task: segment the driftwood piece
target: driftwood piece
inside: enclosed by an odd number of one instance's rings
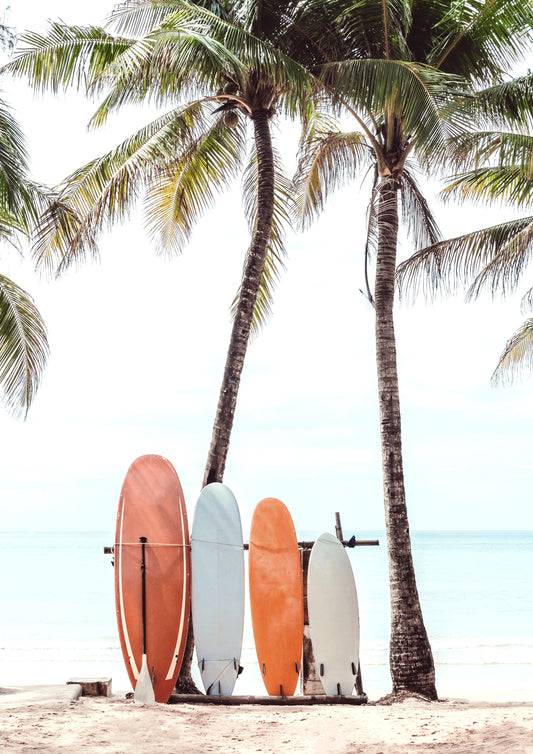
[[[295,696],[227,696],[205,695],[173,695],[168,700],[168,704],[204,704],[227,705],[279,705],[296,706],[319,705],[334,705],[338,704],[349,705],[362,705],[368,702],[366,695],[336,696],[317,695]]]
[[[82,690],[82,696],[101,696],[108,697],[112,696],[112,678],[73,678],[66,682],[68,686],[72,684],[81,686]]]

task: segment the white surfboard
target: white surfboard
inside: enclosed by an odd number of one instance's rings
[[[331,695],[352,695],[359,661],[359,614],[356,587],[351,564],[343,546],[336,537],[328,533],[323,533],[316,541],[311,552],[308,569],[307,596],[310,634],[313,647],[316,668],[326,694]]]
[[[206,694],[217,695],[231,695],[239,672],[243,633],[245,588],[244,581],[244,556],[242,530],[238,506],[231,489],[220,483],[211,483],[203,489],[196,504],[191,535],[191,574],[192,616],[197,660]]]

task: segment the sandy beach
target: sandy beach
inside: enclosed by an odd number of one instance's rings
[[[452,752],[456,754],[505,754],[511,752],[533,752],[533,702],[486,703],[454,699],[431,703],[416,699],[409,699],[391,704],[370,703],[364,706],[325,706],[295,707],[243,705],[230,707],[185,704],[144,707],[122,697],[81,697],[74,702],[67,699],[36,699],[4,694],[1,703],[0,750],[4,752],[38,752],[53,754],[68,752],[102,752],[146,754],[219,752],[224,754],[256,752],[315,752],[352,754],[397,754],[419,752]]]

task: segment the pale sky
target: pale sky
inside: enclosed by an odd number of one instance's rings
[[[43,384],[26,422],[17,422],[0,409],[3,448],[0,458],[0,529],[61,530],[113,530],[121,485],[130,462],[146,452],[164,455],[174,464],[183,485],[191,519],[201,484],[231,325],[229,307],[238,285],[248,241],[237,185],[200,224],[182,256],[171,260],[156,258],[138,211],[127,224],[101,237],[101,261],[70,272],[59,281],[41,281],[7,246],[1,250],[1,269],[32,294],[49,327],[51,356]],[[297,530],[332,530],[335,512],[340,510],[346,534],[384,528],[372,311],[362,296],[366,197],[355,184],[332,198],[321,221],[305,234],[287,237],[288,269],[276,291],[273,319],[248,350],[225,479],[239,501],[246,533],[255,503],[267,496],[279,497],[290,508]],[[491,388],[490,375],[506,341],[523,320],[518,301],[464,303],[460,296],[448,301],[397,308],[396,316],[408,507],[411,529],[533,529],[531,497],[532,400],[533,376],[509,388]],[[152,117],[148,110],[135,110],[112,122],[104,132],[87,134],[85,126],[95,106],[78,96],[34,98],[24,81],[3,80],[1,86],[28,138],[34,178],[52,184],[89,159],[102,153]],[[59,0],[19,0],[5,20],[20,31],[40,28],[47,17],[73,23],[100,23],[114,3],[101,0],[80,4]],[[447,236],[509,218],[510,210],[445,207],[434,202],[442,229]],[[279,121],[273,130],[290,168],[294,160],[294,133]],[[407,246],[399,253],[402,260],[412,252]]]

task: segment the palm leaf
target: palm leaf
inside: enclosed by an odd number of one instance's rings
[[[523,314],[532,310],[533,308],[533,288],[530,288],[523,296],[521,302],[520,309]]]
[[[477,92],[475,98],[470,98],[462,103],[463,108],[470,118],[479,122],[482,117],[493,123],[516,128],[522,128],[525,123],[531,125],[533,117],[531,110],[531,102],[533,98],[533,74],[528,74],[483,89]]]
[[[184,6],[183,0],[127,0],[115,6],[115,7],[108,17],[106,25],[116,28],[118,33],[137,38],[145,36],[161,25],[168,16]],[[215,0],[198,0],[194,4],[197,8],[202,8],[222,18],[228,18],[225,6]],[[186,4],[191,6],[191,2]]]
[[[161,25],[167,17],[183,4],[181,0],[127,0],[116,5],[106,20],[106,27],[114,27],[118,33],[138,39],[145,36]]]
[[[458,74],[472,81],[485,82],[492,79],[496,81],[501,80],[502,71],[510,70],[520,61],[530,48],[531,32],[533,25],[533,7],[531,3],[520,0],[486,0],[486,2],[456,3],[447,4],[434,30],[440,37],[433,43],[431,52],[427,60],[430,65]]]
[[[493,384],[503,383],[507,381],[511,382],[523,369],[533,371],[533,319],[527,319],[507,342],[504,350],[500,357],[497,365],[492,376],[492,380]]]
[[[29,236],[40,214],[45,210],[52,198],[52,191],[32,181],[28,176],[28,159],[25,140],[19,125],[6,104],[0,101],[0,237],[16,245],[19,235]]]
[[[101,87],[112,87],[113,91],[108,99],[108,109],[116,108],[125,102],[136,102],[148,99],[161,103],[177,95],[184,96],[201,86],[217,90],[221,80],[221,71],[231,70],[242,82],[244,74],[243,66],[238,57],[220,41],[210,35],[209,30],[189,5],[178,3],[185,8],[167,18],[164,25],[138,41],[123,55],[116,58],[96,83]]]
[[[116,57],[122,55],[134,42],[124,38],[115,38],[99,27],[70,26],[58,23],[51,23],[47,35],[31,32],[21,35],[19,47],[14,57],[3,69],[16,76],[27,76],[35,90],[44,92],[49,89],[53,92],[73,86],[79,88],[87,88],[93,80],[97,78]]]
[[[510,132],[499,130],[483,130],[479,129],[474,132],[466,132],[459,135],[450,140],[450,163],[459,169],[478,168],[482,165],[521,168],[524,180],[531,180],[533,176],[533,137],[530,133]]]
[[[242,90],[248,84],[250,71],[258,81],[267,82],[272,91],[272,101],[280,100],[284,110],[291,116],[299,112],[317,84],[304,67],[240,27],[225,21],[204,9],[181,2],[175,2],[176,11],[165,17],[162,25],[111,62],[95,85],[111,87],[111,91],[93,120],[93,124],[102,125],[110,111],[128,103],[151,100],[160,105],[179,95],[184,96],[199,92],[206,93],[216,91],[229,73]]]
[[[317,84],[306,68],[287,52],[276,45],[275,40],[270,39],[266,41],[254,34],[249,28],[238,22],[232,23],[205,9],[182,3],[182,8],[172,15],[168,16],[160,30],[156,30],[151,36],[166,46],[179,39],[184,32],[199,41],[202,36],[205,46],[206,56],[211,55],[213,64],[220,64],[218,50],[230,51],[243,70],[254,71],[259,80],[264,79],[279,92],[284,95],[289,107],[294,107],[296,102],[308,96]]]
[[[0,275],[0,388],[3,394],[3,400],[9,412],[14,416],[26,415],[39,385],[49,352],[45,325],[31,297],[23,290],[5,276]]]
[[[124,219],[132,209],[142,189],[165,171],[176,154],[183,150],[186,143],[194,140],[203,127],[204,119],[204,106],[202,102],[195,102],[161,116],[102,157],[94,160],[72,173],[61,185],[59,198],[43,216],[39,225],[33,252],[37,266],[49,271],[61,272],[74,262],[81,262],[87,255],[97,256],[97,238],[102,229],[115,221]]]
[[[530,174],[532,167],[530,163],[526,166],[508,164],[495,167],[478,168],[455,177],[450,180],[442,192],[443,196],[453,196],[462,200],[509,202],[516,206],[529,205],[533,198],[533,181]]]
[[[190,237],[195,221],[214,203],[217,193],[237,176],[246,142],[246,124],[240,120],[237,128],[228,128],[224,123],[223,116],[219,116],[211,126],[205,129],[197,139],[186,143],[185,148],[169,158],[165,167],[150,185],[146,201],[146,223],[160,250],[179,252]]]
[[[503,285],[506,290],[511,280],[516,283],[529,257],[533,224],[533,217],[526,217],[497,225],[434,244],[417,252],[398,267],[397,275],[399,290],[402,296],[414,296],[420,289],[431,298],[438,291],[445,293],[453,292],[470,281],[474,280],[497,259],[503,260],[506,256],[514,265],[514,270],[508,269],[508,279],[505,280],[505,267],[498,272],[497,261],[492,270],[497,280],[496,287]],[[480,287],[472,289],[471,296],[479,293]],[[483,285],[489,281],[489,277],[483,277]]]
[[[360,57],[392,59],[406,56],[405,31],[410,27],[412,18],[412,3],[407,0],[366,0],[362,3],[355,0],[311,0],[309,4],[312,10],[321,11],[334,27],[339,38],[344,59]],[[316,15],[313,19],[315,24],[314,33],[320,35],[327,26],[322,19],[318,25]]]
[[[313,129],[309,133],[309,138],[300,145],[300,153],[294,181],[295,187],[295,208],[298,220],[302,227],[309,227],[324,208],[328,194],[344,185],[355,177],[361,165],[370,165],[374,156],[366,141],[366,137],[359,132],[317,131]]]
[[[533,250],[533,221],[518,231],[508,241],[497,248],[492,259],[488,262],[473,282],[468,292],[468,298],[476,298],[485,287],[490,289],[493,296],[500,292],[504,297],[511,291],[515,290],[519,283],[523,273],[530,261]]]
[[[434,244],[439,241],[442,237],[435,218],[414,176],[413,171],[406,168],[402,173],[401,196],[402,218],[408,234],[411,238],[416,249]]]
[[[331,90],[334,101],[339,108],[345,102],[357,109],[361,108],[379,123],[383,121],[384,113],[391,113],[402,122],[402,129],[422,155],[442,153],[445,149],[451,123],[442,119],[441,110],[450,99],[457,94],[462,82],[458,77],[443,73],[423,65],[395,60],[366,60],[349,61],[323,66],[322,77],[327,87]]]
[[[0,100],[0,201],[5,207],[15,208],[18,203],[21,183],[27,180],[25,176],[28,168],[28,155],[24,136],[17,121],[6,104]]]

